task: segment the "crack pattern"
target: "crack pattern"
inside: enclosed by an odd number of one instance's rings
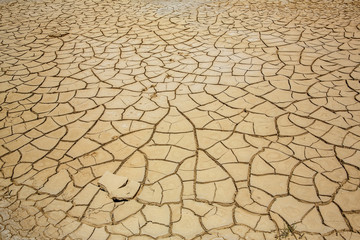
[[[360,53],[359,2],[344,0],[327,1],[193,0],[100,1],[96,0],[46,0],[32,1],[19,0],[0,3],[0,221],[1,239],[213,239],[279,239],[284,225],[291,229],[290,238],[333,240],[360,239],[360,103]],[[107,171],[140,183],[140,189],[133,198],[126,201],[114,201],[98,187],[99,178]]]

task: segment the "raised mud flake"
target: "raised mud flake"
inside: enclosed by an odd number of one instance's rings
[[[126,177],[113,174],[107,171],[103,175],[98,182],[98,184],[102,190],[108,192],[110,198],[114,200],[115,201],[119,201],[131,199],[136,195],[139,190],[141,185],[137,182],[132,180],[130,180]]]
[[[65,36],[69,34],[70,33],[64,33],[58,32],[60,33],[55,33],[47,35],[51,38],[60,38]]]
[[[115,200],[119,200],[117,201],[132,199],[136,195],[139,190],[141,185],[137,182],[135,181],[129,180],[127,184],[123,187],[119,189],[117,189],[111,192],[110,197]]]
[[[98,184],[102,190],[109,192],[113,191],[126,185],[128,181],[128,178],[126,177],[120,176],[113,174],[108,171],[106,171],[100,179],[99,178]]]

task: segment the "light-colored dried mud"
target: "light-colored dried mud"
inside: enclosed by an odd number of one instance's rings
[[[66,0],[22,1],[0,2],[0,230],[3,239],[193,239],[199,240],[216,239],[268,240],[283,237],[290,225],[289,239],[324,240],[360,240],[360,102],[360,2],[354,1],[192,0]],[[140,190],[127,201],[115,201],[98,186],[99,179],[107,171],[141,184]]]

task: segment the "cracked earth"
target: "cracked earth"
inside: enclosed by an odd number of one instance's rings
[[[30,1],[0,2],[0,227],[2,239],[130,239],[263,240],[288,239],[325,240],[360,240],[360,38],[360,1],[184,0],[48,0]]]

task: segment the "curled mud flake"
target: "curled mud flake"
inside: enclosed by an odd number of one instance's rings
[[[60,38],[65,36],[69,34],[70,33],[56,33],[48,35],[48,37],[53,38]]]
[[[130,180],[126,177],[113,174],[107,171],[103,175],[100,179],[99,178],[98,184],[100,188],[108,193],[109,197],[115,201],[122,201],[132,199],[136,195],[139,190],[141,185],[137,182],[132,180]]]

